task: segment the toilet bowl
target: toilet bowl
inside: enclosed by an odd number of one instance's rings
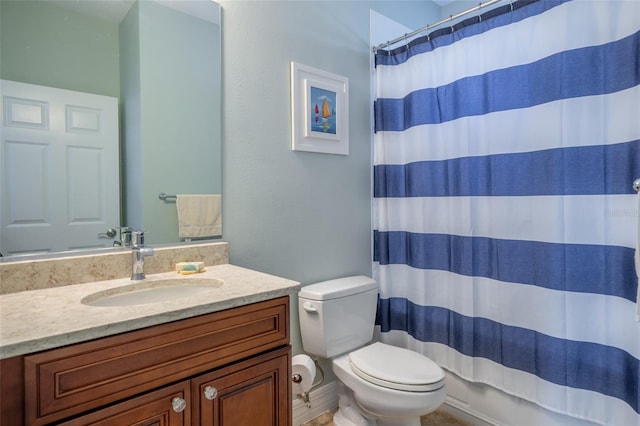
[[[377,420],[376,425],[398,425],[407,426],[420,425],[420,417],[437,409],[444,401],[446,394],[444,386],[444,374],[441,368],[429,359],[409,350],[379,343],[375,343],[357,351],[332,359],[332,369],[337,377],[352,393],[345,397],[353,399],[365,418]],[[364,365],[369,370],[363,373],[353,359],[363,350],[367,350],[367,356],[373,361],[382,361],[377,365]],[[388,358],[390,354],[397,355],[392,359]],[[418,368],[410,375],[411,368]],[[384,365],[384,360],[392,361]],[[341,426],[339,421],[335,426]],[[379,370],[372,370],[384,366]],[[347,422],[344,426],[351,426]]]
[[[376,282],[367,277],[358,276],[339,279],[311,285],[303,288],[299,295],[299,309],[301,332],[305,351],[316,356],[329,359],[338,382],[339,409],[334,416],[334,426],[420,426],[420,417],[437,409],[443,402],[446,395],[444,383],[445,377],[443,370],[430,359],[416,352],[378,342],[370,343],[373,333],[377,293]]]

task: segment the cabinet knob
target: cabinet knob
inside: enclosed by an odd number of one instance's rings
[[[217,389],[215,387],[211,386],[206,386],[204,390],[204,395],[206,399],[211,400],[215,399],[218,393]]]
[[[174,397],[171,402],[172,403],[172,407],[175,412],[179,413],[185,410],[186,406],[186,401],[182,398],[178,397]]]

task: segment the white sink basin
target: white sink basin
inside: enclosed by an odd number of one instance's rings
[[[86,305],[100,307],[131,306],[136,305],[165,302],[187,297],[202,295],[209,293],[222,286],[224,282],[211,278],[200,278],[190,277],[188,278],[145,281],[94,293],[83,298],[81,302]]]

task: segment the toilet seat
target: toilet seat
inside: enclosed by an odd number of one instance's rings
[[[416,392],[427,392],[437,390],[444,385],[444,372],[438,365],[428,358],[416,352],[382,343],[377,342],[350,353],[348,357],[350,366],[354,373],[365,380],[385,388]]]

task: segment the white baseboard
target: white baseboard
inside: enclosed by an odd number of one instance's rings
[[[477,411],[471,409],[467,406],[458,402],[455,398],[447,397],[438,410],[448,414],[456,418],[476,426],[501,426],[499,423]]]
[[[299,426],[315,418],[328,411],[333,410],[337,407],[338,402],[335,382],[331,382],[311,392],[309,400],[310,407],[306,405],[301,399],[297,398],[293,400],[293,426]],[[477,426],[500,426],[500,424],[478,412],[461,403],[454,398],[447,397],[444,404],[438,409],[459,419]]]
[[[336,382],[330,382],[312,391],[309,396],[309,406],[299,398],[295,398],[293,401],[293,426],[298,426],[315,418],[327,411],[335,409],[338,404],[336,386]]]

